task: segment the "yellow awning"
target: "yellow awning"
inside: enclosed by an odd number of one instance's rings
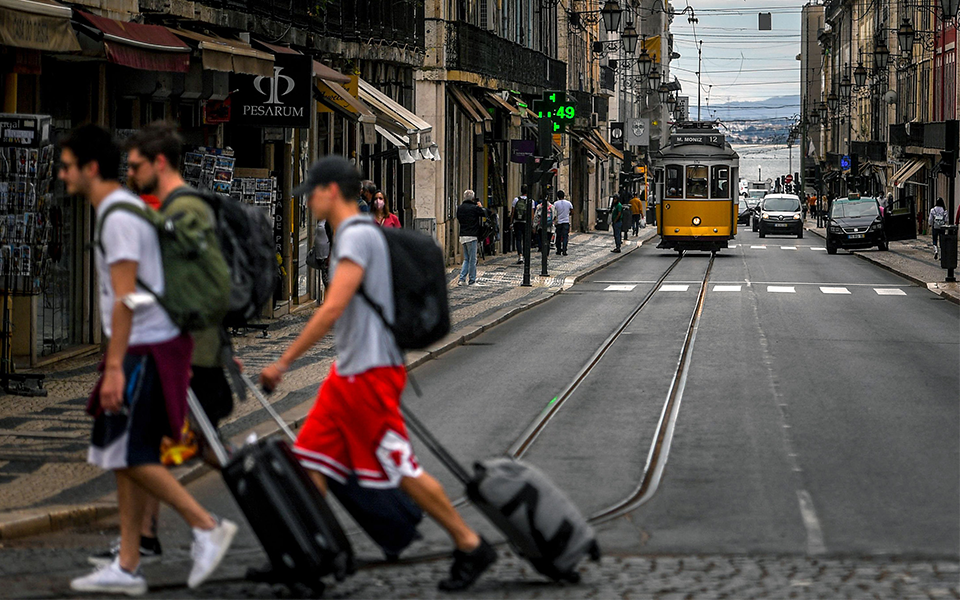
[[[71,25],[72,12],[70,8],[51,0],[0,0],[0,45],[20,48],[54,52],[81,52],[81,47]]]
[[[268,77],[273,77],[274,57],[270,53],[257,50],[242,41],[212,36],[177,28],[168,28],[172,33],[185,40],[196,42],[201,54],[202,65],[205,70],[240,73]]]

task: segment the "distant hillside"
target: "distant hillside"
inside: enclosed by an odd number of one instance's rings
[[[713,104],[703,109],[708,119],[718,118],[724,121],[759,120],[768,120],[792,117],[800,112],[800,96],[778,96],[758,101],[738,101],[721,104]]]

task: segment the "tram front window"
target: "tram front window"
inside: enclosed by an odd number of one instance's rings
[[[668,165],[665,169],[666,173],[665,178],[665,198],[683,198],[683,167],[676,165]]]
[[[704,166],[686,166],[686,192],[687,198],[707,198],[708,178],[708,167]]]
[[[730,199],[729,171],[729,167],[725,166],[712,166],[711,189],[711,198],[716,199]]]

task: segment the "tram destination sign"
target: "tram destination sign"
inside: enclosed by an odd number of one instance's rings
[[[680,133],[671,136],[671,144],[675,146],[696,144],[701,145],[710,145],[722,148],[724,147],[725,139],[724,135],[716,133]]]

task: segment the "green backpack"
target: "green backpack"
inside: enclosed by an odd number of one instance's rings
[[[156,229],[159,241],[164,275],[164,292],[162,296],[153,291],[138,277],[137,284],[155,297],[176,326],[185,332],[201,330],[221,323],[229,308],[230,274],[218,244],[215,228],[190,212],[165,215],[148,208],[142,208],[131,203],[121,202],[108,207],[98,223],[97,241],[102,253],[103,249],[101,237],[103,225],[110,214],[116,210],[125,210],[145,220]]]

